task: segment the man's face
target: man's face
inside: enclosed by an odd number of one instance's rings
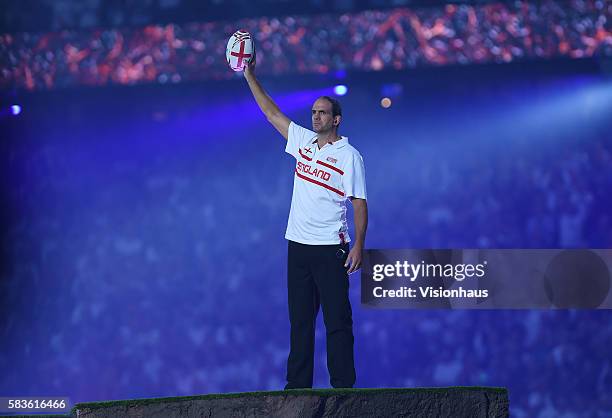
[[[329,131],[333,129],[339,122],[341,116],[332,117],[332,104],[327,100],[323,98],[319,98],[314,102],[312,109],[312,120],[313,130],[317,133],[324,133]],[[336,121],[336,125],[334,125],[334,121]]]

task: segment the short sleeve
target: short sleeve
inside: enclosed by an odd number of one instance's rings
[[[286,147],[285,151],[293,156],[297,159],[299,154],[298,155],[298,150],[310,141],[314,139],[317,135],[316,133],[301,126],[291,121],[288,130],[288,138]]]
[[[365,169],[362,156],[358,153],[351,153],[351,157],[349,157],[344,167],[344,174],[342,177],[342,184],[347,198],[352,196],[353,197],[361,199],[367,199],[367,195],[365,179]]]

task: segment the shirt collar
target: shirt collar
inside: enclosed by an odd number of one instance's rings
[[[320,149],[322,149],[325,147],[329,144],[331,149],[332,148],[337,149],[343,147],[347,144],[348,144],[348,137],[345,136],[341,136],[341,139],[338,140],[333,142],[334,143],[329,143],[325,144],[323,148]],[[317,137],[315,136],[310,144],[314,144],[313,145],[317,143]]]

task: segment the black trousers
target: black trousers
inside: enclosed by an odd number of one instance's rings
[[[327,362],[331,385],[335,388],[352,388],[356,379],[353,353],[354,343],[352,313],[349,297],[349,280],[345,264],[349,249],[348,243],[333,245],[307,245],[288,241],[288,295],[289,315],[291,328],[290,349],[287,366],[287,384],[284,389],[301,388],[312,388],[313,378],[316,318],[321,305],[326,330]]]

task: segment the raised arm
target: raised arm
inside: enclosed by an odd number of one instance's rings
[[[244,71],[244,76],[257,103],[269,122],[277,129],[286,140],[288,139],[288,130],[290,122],[286,115],[284,115],[276,104],[272,99],[265,91],[255,76],[256,57],[254,56]]]

